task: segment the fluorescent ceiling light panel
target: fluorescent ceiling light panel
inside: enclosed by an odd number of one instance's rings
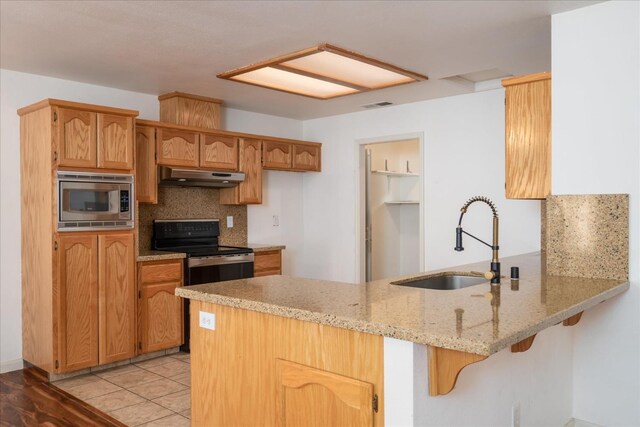
[[[281,65],[285,67],[318,75],[364,87],[368,89],[376,89],[415,81],[413,78],[385,69],[350,58],[325,51],[316,53],[289,61],[283,62]]]
[[[324,44],[221,74],[218,77],[311,97],[319,99],[326,99],[429,79],[428,77],[352,52],[328,44]]]
[[[348,94],[358,92],[358,90],[341,85],[278,69],[270,67],[264,67],[232,77],[232,79],[243,82],[266,87],[324,99]]]

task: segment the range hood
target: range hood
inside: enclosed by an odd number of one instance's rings
[[[245,175],[243,172],[212,171],[188,169],[181,169],[164,166],[160,166],[159,171],[159,185],[172,186],[212,187],[219,188],[233,187],[244,181]]]

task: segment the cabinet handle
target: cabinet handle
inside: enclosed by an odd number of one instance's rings
[[[57,251],[58,249],[58,243],[56,240],[54,243],[54,250]]]
[[[53,115],[53,121],[56,122],[57,122],[58,116],[57,112],[54,112]]]
[[[54,151],[53,155],[54,161],[57,161],[58,159],[58,155],[57,151]]]

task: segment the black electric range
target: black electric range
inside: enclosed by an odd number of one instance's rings
[[[192,219],[188,220],[154,220],[152,246],[155,250],[186,253],[184,264],[184,276],[185,286],[253,277],[254,263],[253,249],[243,247],[226,246],[218,244],[220,232],[218,219]],[[184,327],[185,344],[180,349],[189,352],[189,300],[185,299],[185,307],[184,314],[185,318]]]

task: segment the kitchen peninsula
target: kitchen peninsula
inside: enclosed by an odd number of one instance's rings
[[[325,425],[384,425],[384,368],[390,361],[383,361],[384,336],[426,345],[428,349],[429,395],[436,396],[450,392],[461,369],[471,363],[478,362],[511,345],[512,353],[529,350],[537,333],[560,323],[570,327],[579,321],[582,312],[627,290],[630,282],[622,279],[597,279],[547,275],[543,253],[532,253],[503,259],[503,272],[517,265],[521,271],[519,280],[503,279],[501,285],[493,286],[488,282],[453,291],[427,290],[392,284],[390,280],[353,284],[280,276],[246,279],[177,289],[176,294],[192,301],[192,420],[195,425],[249,424],[262,419],[265,425],[305,424],[312,418]],[[453,271],[463,274],[486,269],[486,262],[428,273],[429,277]],[[215,314],[212,330],[200,327],[202,312]]]

